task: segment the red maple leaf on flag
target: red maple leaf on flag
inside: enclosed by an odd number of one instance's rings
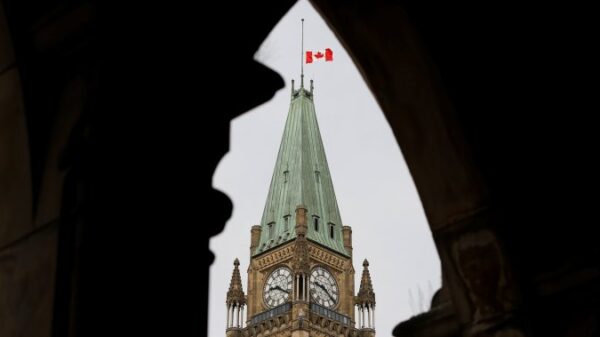
[[[330,48],[326,48],[324,54],[320,51],[312,52],[314,51],[306,51],[306,55],[305,62],[308,63],[313,63],[314,59],[318,60],[324,58],[326,62],[330,62],[333,61],[333,52]]]

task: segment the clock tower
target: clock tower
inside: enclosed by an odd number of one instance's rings
[[[363,265],[363,271],[359,292],[355,293],[355,270],[353,265],[351,228],[342,224],[316,116],[313,98],[314,89],[312,79],[309,90],[305,89],[302,74],[300,88],[296,90],[292,81],[291,101],[286,123],[261,223],[251,228],[250,261],[248,268],[247,296],[244,294],[236,258],[230,287],[227,297],[227,337],[281,336],[302,337],[348,336],[357,337],[375,337],[375,298],[366,259]]]

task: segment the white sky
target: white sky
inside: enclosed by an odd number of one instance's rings
[[[304,44],[306,50],[323,50],[330,47],[334,53],[334,62],[321,62],[305,65],[306,87],[312,78],[315,82],[315,107],[343,223],[352,227],[354,263],[356,274],[356,292],[359,286],[363,259],[367,257],[377,301],[376,320],[377,336],[391,336],[391,331],[396,324],[419,312],[419,287],[428,308],[432,290],[438,289],[441,282],[440,264],[418,195],[401,153],[386,119],[349,56],[319,15],[306,0],[300,0],[275,27],[256,54],[256,59],[281,74],[286,82],[286,87],[278,92],[272,100],[233,120],[231,124],[230,152],[222,159],[213,178],[213,186],[227,194],[234,203],[233,213],[222,233],[211,240],[210,247],[216,256],[210,273],[209,336],[224,336],[226,316],[225,300],[235,257],[239,258],[243,284],[246,292],[251,226],[260,223],[290,102],[290,81],[293,77],[299,84],[300,60],[300,19],[305,18]],[[243,79],[245,87],[253,85],[253,78]]]

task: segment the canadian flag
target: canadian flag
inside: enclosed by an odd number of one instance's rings
[[[333,53],[331,49],[330,48],[326,48],[324,54],[320,51],[312,52],[314,51],[306,51],[306,63],[313,63],[313,59],[319,60],[323,59],[327,62],[333,61]]]

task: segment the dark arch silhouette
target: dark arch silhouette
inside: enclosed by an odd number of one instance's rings
[[[205,334],[209,267],[214,257],[208,250],[208,238],[221,231],[232,207],[227,197],[211,188],[211,178],[216,164],[227,150],[229,120],[270,98],[283,84],[279,76],[251,59],[256,49],[292,2],[260,3],[224,3],[200,9],[166,3],[141,5],[88,1],[51,2],[2,0],[0,14],[0,136],[0,288],[0,335],[73,336],[140,335],[151,333],[180,336]],[[595,173],[589,162],[595,152],[587,82],[592,57],[586,49],[593,41],[585,10],[564,4],[559,9],[529,5],[499,7],[493,4],[466,5],[384,1],[340,3],[316,0],[312,2],[351,54],[383,110],[400,145],[420,195],[441,258],[444,286],[432,310],[396,327],[395,334],[404,335],[436,328],[440,336],[470,335],[477,336],[591,336],[598,333],[598,246],[593,231],[594,208],[587,197]]]

